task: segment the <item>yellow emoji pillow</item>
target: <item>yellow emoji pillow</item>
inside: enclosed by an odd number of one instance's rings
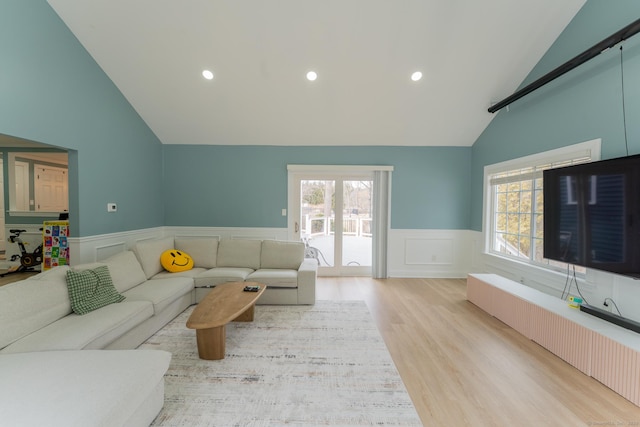
[[[186,271],[192,269],[194,264],[192,258],[187,254],[181,251],[175,249],[171,249],[166,251],[161,254],[160,260],[163,268],[170,272],[179,272]]]

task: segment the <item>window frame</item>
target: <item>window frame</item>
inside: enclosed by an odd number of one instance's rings
[[[522,157],[484,166],[483,207],[483,227],[484,241],[483,254],[493,256],[504,260],[523,263],[556,271],[560,271],[567,268],[566,266],[549,264],[549,262],[539,262],[535,260],[534,244],[536,231],[535,226],[531,224],[528,236],[532,246],[531,255],[527,258],[507,254],[494,250],[492,245],[497,233],[495,225],[496,221],[494,213],[494,186],[498,185],[496,181],[496,175],[514,171],[534,168],[532,173],[518,175],[532,181],[531,195],[532,201],[529,214],[531,223],[535,222],[535,181],[542,172],[535,170],[543,165],[566,162],[585,157],[589,157],[591,161],[601,160],[601,138],[592,140]],[[521,182],[526,179],[522,179],[513,182]]]

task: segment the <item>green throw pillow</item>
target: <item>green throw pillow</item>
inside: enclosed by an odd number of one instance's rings
[[[114,286],[107,266],[100,266],[93,269],[80,271],[68,270],[66,276],[67,286],[71,303],[71,308],[76,314],[83,315],[112,303],[120,302],[126,298],[123,295],[119,294]]]

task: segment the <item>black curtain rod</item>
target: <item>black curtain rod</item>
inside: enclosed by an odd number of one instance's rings
[[[533,82],[506,98],[488,108],[488,112],[494,113],[506,106],[534,91],[571,70],[588,61],[608,49],[640,32],[640,18],[632,23],[603,40],[560,66]]]

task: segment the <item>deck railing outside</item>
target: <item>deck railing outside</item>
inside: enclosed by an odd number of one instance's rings
[[[305,215],[305,219],[301,232],[310,237],[325,235],[333,235],[335,231],[335,217],[312,217],[309,215]],[[347,218],[343,218],[343,234],[346,235],[361,237],[372,237],[371,229],[372,223],[372,218],[349,217]]]

